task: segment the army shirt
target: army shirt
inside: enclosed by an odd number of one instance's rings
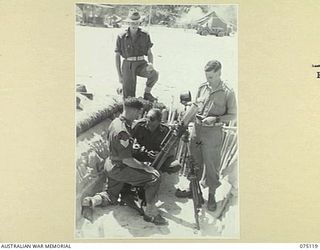
[[[213,90],[211,86],[210,86],[208,82],[201,84],[197,93],[196,102],[199,106],[199,110],[198,114],[199,114],[205,117],[212,116],[219,116],[222,121],[229,121],[235,119],[237,111],[235,95],[234,91],[227,86],[226,84],[221,81],[217,89]]]
[[[163,140],[169,131],[169,127],[163,124],[160,124],[156,130],[152,132],[148,129],[147,124],[147,120],[145,119],[141,119],[136,122],[133,126],[132,131],[132,135],[137,141],[141,146],[145,146],[147,150],[159,151],[161,150],[160,145]]]
[[[137,32],[135,37],[132,37],[128,29],[117,37],[116,46],[115,52],[120,54],[122,57],[126,58],[136,56],[141,56],[146,55],[147,57],[148,51],[153,45],[153,44],[148,33],[144,31],[139,28]]]
[[[132,152],[133,140],[130,133],[131,131],[131,126],[130,121],[128,121],[125,117],[121,116],[119,117],[114,119],[111,123],[108,130],[108,147],[110,154],[110,159],[113,161],[121,161],[124,159],[132,157]]]

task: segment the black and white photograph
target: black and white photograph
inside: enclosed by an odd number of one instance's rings
[[[238,5],[231,4],[199,5],[175,5],[143,4],[76,3],[75,8],[75,129],[76,140],[75,159],[75,239],[240,239],[239,194],[239,160],[238,115],[238,10]]]

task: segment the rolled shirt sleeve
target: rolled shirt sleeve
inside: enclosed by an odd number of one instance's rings
[[[237,114],[237,105],[234,91],[230,91],[227,97],[227,113],[230,114]]]
[[[237,105],[234,91],[229,91],[227,95],[226,106],[226,112],[224,115],[220,116],[220,120],[223,122],[227,122],[236,120],[237,116]]]

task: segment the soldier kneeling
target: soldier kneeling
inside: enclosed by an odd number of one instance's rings
[[[144,191],[146,206],[143,217],[145,221],[153,223],[157,225],[166,225],[167,221],[160,215],[156,206],[157,198],[160,182],[160,175],[158,171],[143,163],[135,159],[132,154],[133,148],[133,139],[131,136],[131,128],[132,122],[138,118],[143,105],[141,101],[134,97],[130,97],[124,100],[124,110],[120,117],[114,119],[109,126],[108,135],[108,146],[110,154],[109,158],[105,161],[105,168],[107,175],[107,180],[105,190],[92,197],[87,197],[83,200],[82,207],[82,212],[83,216],[89,219],[94,207],[100,205],[104,206],[109,205],[114,205],[118,204],[119,195],[125,183],[135,186],[139,186],[144,188]]]

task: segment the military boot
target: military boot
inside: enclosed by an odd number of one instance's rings
[[[94,197],[85,197],[82,202],[81,207],[81,214],[84,218],[88,220],[92,223],[93,223],[93,209],[92,198]]]
[[[158,99],[156,98],[150,93],[145,92],[144,95],[144,99],[149,101],[152,102],[156,101]]]
[[[210,211],[215,211],[217,207],[217,204],[215,198],[215,194],[213,193],[209,193],[208,201],[207,205],[207,209]]]

